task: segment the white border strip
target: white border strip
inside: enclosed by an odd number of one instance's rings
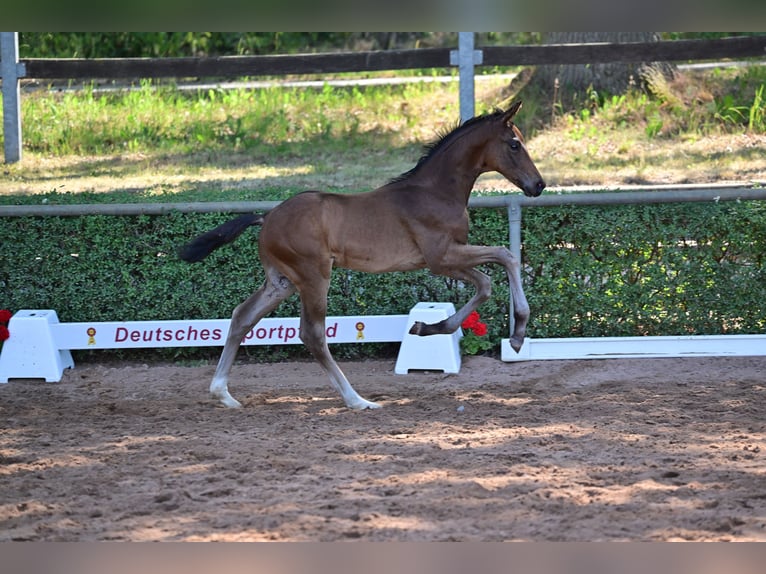
[[[501,359],[506,362],[538,360],[589,359],[629,358],[645,358],[717,356],[766,356],[766,333],[752,335],[719,335],[619,337],[563,338],[545,338],[539,339],[527,338],[518,354],[511,348],[509,339],[501,339]]]

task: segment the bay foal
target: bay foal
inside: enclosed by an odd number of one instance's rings
[[[519,263],[506,247],[490,247],[467,244],[469,224],[467,202],[478,175],[496,170],[529,196],[539,196],[546,185],[528,153],[521,133],[512,121],[522,102],[513,103],[509,108],[470,119],[432,144],[414,168],[373,191],[348,195],[308,191],[288,199],[265,215],[251,214],[240,216],[194,239],[180,250],[181,259],[191,262],[199,261],[213,250],[236,239],[249,226],[260,225],[259,256],[266,275],[262,287],[234,309],[229,332],[209,390],[227,407],[241,407],[228,391],[228,377],[244,335],[295,291],[301,299],[300,338],[324,369],[349,409],[379,408],[379,404],[363,399],[353,388],[329,352],[325,332],[328,290],[333,266],[374,273],[428,269],[434,274],[447,276],[474,284],[477,292],[453,316],[434,324],[415,323],[409,332],[422,336],[453,333],[474,309],[491,296],[490,278],[475,267],[490,263],[502,265],[507,272],[513,303],[515,326],[509,343],[518,352],[523,342],[530,310],[521,283]]]

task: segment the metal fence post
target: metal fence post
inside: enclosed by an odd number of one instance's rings
[[[521,217],[522,215],[521,196],[514,195],[509,197],[508,206],[509,236],[510,252],[521,262]]]
[[[2,78],[3,118],[5,163],[13,163],[21,160],[21,119],[19,79],[25,75],[24,65],[19,63],[18,56],[18,32],[0,32],[0,76]]]
[[[509,238],[510,250],[521,266],[521,218],[522,214],[521,197],[516,195],[511,195],[508,199],[507,209],[509,225]],[[510,293],[509,333],[511,337],[515,327],[515,321],[513,311],[513,294]]]
[[[459,83],[460,115],[461,123],[475,116],[474,65],[481,65],[483,61],[483,52],[480,50],[474,50],[474,32],[459,32],[459,49],[450,51],[450,64],[454,66],[459,66]]]

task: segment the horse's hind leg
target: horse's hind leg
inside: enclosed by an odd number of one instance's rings
[[[225,406],[233,408],[241,407],[240,403],[232,397],[228,390],[228,378],[238,350],[244,337],[253,326],[262,318],[273,310],[286,298],[295,292],[295,288],[289,280],[277,272],[267,270],[267,277],[265,282],[259,290],[234,309],[226,341],[210,386],[210,392],[212,396],[220,400]]]
[[[312,283],[310,289],[302,289],[300,293],[302,304],[300,327],[300,338],[327,373],[333,385],[341,395],[347,407],[357,410],[381,408],[379,404],[364,399],[354,390],[348,380],[331,355],[327,344],[325,327],[326,311],[327,283],[323,281]],[[323,283],[324,289],[316,283]]]

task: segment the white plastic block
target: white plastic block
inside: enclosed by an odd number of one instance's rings
[[[409,329],[417,320],[430,325],[443,320],[456,313],[453,303],[443,303],[419,302],[410,311],[395,367],[395,374],[406,374],[411,370],[435,370],[447,373],[458,373],[461,365],[461,355],[459,342],[463,332],[460,328],[454,333],[450,334],[423,336],[409,334]]]
[[[70,351],[58,349],[51,326],[59,323],[56,312],[52,310],[20,310],[11,319],[8,326],[10,336],[3,344],[0,354],[0,383],[7,383],[10,378],[41,378],[48,382],[57,382],[61,380],[64,369],[75,367]]]

